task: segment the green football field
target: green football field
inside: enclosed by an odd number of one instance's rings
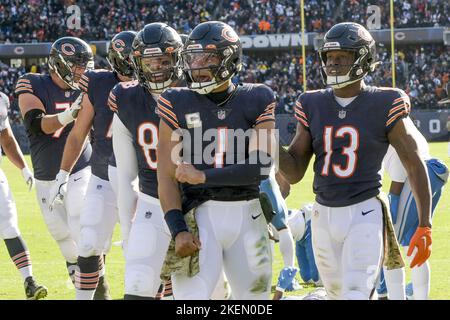
[[[8,178],[17,205],[20,229],[31,254],[34,274],[37,280],[48,287],[49,293],[47,299],[56,299],[61,300],[74,299],[75,291],[71,282],[68,277],[64,260],[55,242],[51,237],[47,230],[37,204],[35,191],[28,192],[19,171],[4,157],[1,166]],[[447,273],[450,265],[450,193],[447,187],[443,193],[441,200],[437,208],[433,222],[433,251],[430,260],[432,272],[431,277],[431,299],[450,299],[450,278]],[[19,273],[10,259],[5,246],[0,244],[0,299],[24,299],[23,282]],[[114,299],[119,299],[123,298],[124,276],[124,261],[120,246],[114,244],[107,258],[107,277],[111,287],[111,293]],[[287,200],[289,208],[299,208],[305,203],[313,201],[312,184],[313,175],[310,169],[303,181],[292,188],[290,196]],[[430,143],[432,155],[444,161],[450,168],[450,163],[447,151],[447,143]],[[275,249],[276,253],[273,269],[273,285],[275,285],[279,271],[282,267],[282,260],[276,245]],[[118,243],[120,239],[119,227],[116,226],[113,239],[113,243]],[[304,290],[297,291],[291,294],[301,295],[313,289],[311,286],[305,286]],[[389,180],[385,179],[384,183],[385,187],[389,185]]]

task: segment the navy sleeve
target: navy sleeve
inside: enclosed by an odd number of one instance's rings
[[[386,121],[385,125],[386,127],[386,131],[389,132],[395,125],[398,121],[404,118],[409,116],[411,109],[411,105],[410,100],[408,96],[404,91],[400,89],[396,89],[394,92],[393,98],[390,98],[388,102],[384,107],[386,108]]]
[[[256,109],[256,116],[254,121],[254,125],[258,125],[265,122],[275,122],[275,109],[276,105],[275,96],[271,88],[265,85],[261,85],[254,89],[258,92],[254,95],[260,98],[257,100]]]
[[[46,103],[45,91],[42,87],[40,80],[40,74],[27,73],[19,78],[16,84],[15,91],[15,95],[17,99],[21,94],[28,93],[32,94],[38,98],[42,103],[45,107]]]
[[[94,97],[92,93],[92,88],[95,84],[95,80],[93,75],[94,74],[89,71],[86,72],[86,73],[81,76],[81,78],[78,83],[81,90],[83,92],[88,96],[91,103],[94,104]]]
[[[36,95],[38,90],[39,90],[39,84],[36,78],[36,76],[30,73],[27,73],[19,78],[16,84],[15,91],[15,93],[17,97],[21,94],[26,93],[30,93]]]
[[[308,117],[305,111],[304,104],[305,106],[305,95],[304,93],[300,95],[295,104],[295,117],[305,128],[309,130],[309,124]]]

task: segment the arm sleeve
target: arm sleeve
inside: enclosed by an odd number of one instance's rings
[[[308,130],[309,130],[309,123],[308,118],[303,107],[302,102],[302,96],[303,98],[302,94],[298,99],[295,104],[295,117],[299,122],[301,124]]]
[[[133,189],[132,183],[138,173],[138,163],[131,134],[121,121],[117,115],[115,114],[113,118],[113,149],[116,160],[117,168],[118,192],[118,199],[117,199],[120,216],[128,216],[133,215],[136,207],[137,196]]]
[[[179,123],[175,112],[172,104],[169,100],[167,96],[163,93],[159,98],[157,102],[157,107],[158,115],[160,116],[161,120],[165,122],[172,130],[176,130],[179,129]]]
[[[268,86],[262,85],[256,89],[255,96],[260,98],[257,100],[256,113],[256,118],[254,121],[255,126],[265,122],[275,122],[275,112],[276,104],[275,95],[273,91]]]

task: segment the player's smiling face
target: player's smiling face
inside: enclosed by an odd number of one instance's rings
[[[191,70],[191,76],[195,82],[208,82],[213,80],[216,71],[220,64],[221,59],[217,53],[213,52],[205,52],[190,52],[185,54],[183,59],[184,63],[184,67]]]
[[[158,83],[166,81],[170,78],[173,65],[173,60],[172,55],[165,54],[160,56],[152,57],[146,57],[141,59],[142,67],[144,73],[148,74],[148,79],[152,82]]]
[[[346,75],[349,71],[354,62],[354,52],[350,51],[342,50],[335,50],[326,52],[326,73],[330,76],[342,76]]]

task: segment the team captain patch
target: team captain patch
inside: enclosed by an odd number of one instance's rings
[[[201,127],[202,123],[199,112],[194,113],[186,114],[185,117],[187,126],[189,129],[194,128]]]

